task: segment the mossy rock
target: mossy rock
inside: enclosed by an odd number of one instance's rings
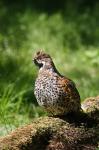
[[[89,112],[88,110],[88,115],[86,110],[86,112],[87,113],[82,112],[78,112],[77,114],[72,113],[67,115],[60,118],[50,117],[41,117],[37,119],[34,119],[34,120],[31,124],[17,129],[8,135],[0,138],[0,150],[95,150],[99,147],[98,142],[99,144],[99,121],[95,115],[95,114],[91,117],[90,115],[89,117]],[[92,109],[90,112],[93,111]]]
[[[91,97],[86,99],[82,102],[82,108],[85,113],[87,113],[88,116],[94,119],[97,119],[99,122],[99,96],[95,97]]]

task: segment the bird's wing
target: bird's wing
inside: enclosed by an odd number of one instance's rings
[[[72,99],[76,99],[80,100],[80,96],[75,84],[73,81],[67,78],[61,77],[58,82],[58,84],[60,84],[63,90],[67,95],[68,97]]]
[[[71,111],[75,112],[81,109],[80,96],[78,91],[73,81],[69,79],[64,77],[60,77],[58,81],[58,85],[60,86],[63,93],[63,97],[64,103],[61,103],[68,108],[68,113],[70,111],[71,113]]]

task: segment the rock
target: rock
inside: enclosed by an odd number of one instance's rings
[[[92,117],[93,118],[98,120],[99,122],[99,96],[95,97],[92,97],[88,98],[83,101],[81,106],[82,106],[83,111],[88,114],[88,116]]]
[[[14,131],[8,135],[4,137],[0,138],[0,150],[24,150],[22,149],[27,150],[44,150],[50,139],[52,134],[53,133],[60,127],[64,125],[62,124],[69,124],[64,122],[66,121],[61,120],[57,118],[46,117],[42,118],[43,117],[36,119],[29,125],[24,126],[26,127],[19,128]]]
[[[97,114],[98,113],[92,113],[95,111],[99,112],[98,97],[94,98],[91,98],[87,99],[82,103],[82,107],[86,113],[82,112],[78,112],[78,114],[71,113],[66,116],[60,117],[62,118],[48,117],[41,117],[37,119],[34,119],[33,123],[17,129],[8,135],[0,138],[0,150],[95,150],[99,147],[98,142],[99,144],[99,120]]]

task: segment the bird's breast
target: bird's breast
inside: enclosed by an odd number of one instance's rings
[[[50,103],[51,104],[56,103],[59,98],[63,96],[63,92],[62,88],[61,88],[56,84],[58,84],[57,79],[57,77],[52,78],[51,76],[48,78],[44,77],[40,78],[37,79],[35,83],[35,95],[39,104],[41,103],[42,106],[42,103],[48,103],[46,104]]]

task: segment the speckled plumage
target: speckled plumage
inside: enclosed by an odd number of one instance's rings
[[[47,112],[53,115],[64,115],[70,112],[75,112],[79,111],[81,107],[80,102],[80,97],[75,85],[74,82],[66,77],[62,76],[57,70],[55,67],[53,62],[50,56],[49,55],[42,52],[38,52],[34,58],[34,62],[38,67],[39,65],[39,71],[37,79],[36,78],[34,93],[36,97],[37,101],[39,105],[44,107]]]

